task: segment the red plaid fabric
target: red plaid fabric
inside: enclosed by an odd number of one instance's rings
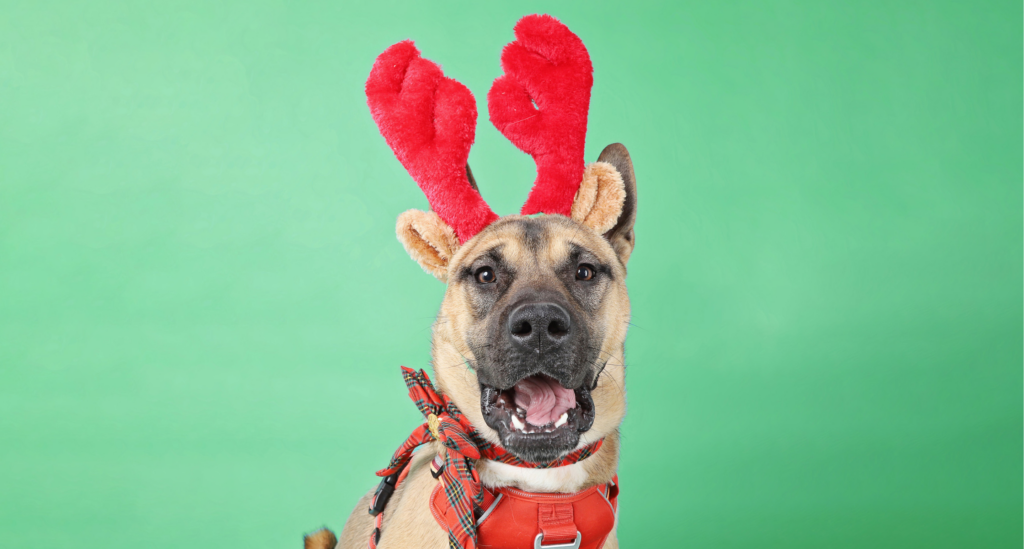
[[[456,520],[448,520],[449,546],[455,549],[475,549],[477,540],[476,514],[483,501],[483,490],[472,460],[484,458],[520,467],[535,468],[548,468],[568,465],[584,460],[598,451],[602,444],[602,440],[577,450],[556,461],[542,464],[523,461],[500,447],[484,439],[449,398],[436,392],[426,372],[402,367],[403,377],[409,389],[409,395],[424,416],[434,415],[439,419],[438,439],[444,447],[441,479],[448,503],[455,512]],[[417,428],[395,453],[388,467],[377,472],[377,476],[385,477],[402,469],[410,460],[415,448],[434,439],[427,422]]]

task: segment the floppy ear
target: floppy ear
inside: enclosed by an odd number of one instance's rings
[[[572,218],[601,234],[609,241],[622,263],[626,265],[634,246],[634,238],[633,227],[636,215],[636,185],[632,164],[627,150],[622,144],[616,143],[606,147],[599,156],[598,161],[586,167],[583,179],[572,205]]]
[[[427,272],[446,283],[449,263],[460,245],[454,231],[433,211],[426,212],[413,209],[400,214],[397,220],[396,231],[397,236],[409,255]]]

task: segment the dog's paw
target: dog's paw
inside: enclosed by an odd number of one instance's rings
[[[335,549],[337,543],[337,539],[334,533],[326,527],[304,536],[304,549]]]

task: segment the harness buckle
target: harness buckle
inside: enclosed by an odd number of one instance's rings
[[[543,538],[543,534],[541,533],[536,536],[534,544],[534,549],[577,549],[581,546],[582,534],[578,532],[574,543],[546,545],[542,544]]]
[[[396,472],[384,478],[379,485],[375,492],[373,500],[368,511],[370,515],[375,516],[379,515],[385,508],[390,498],[394,493],[398,477],[401,472]]]

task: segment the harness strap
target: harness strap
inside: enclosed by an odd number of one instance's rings
[[[369,538],[369,549],[376,549],[382,533],[382,528],[384,516],[384,511],[389,500],[398,487],[407,477],[411,469],[406,463],[401,471],[388,476],[383,479],[372,501],[368,512],[375,517],[374,522],[374,526]]]
[[[541,531],[543,544],[546,545],[571,543],[575,541],[578,533],[578,529],[574,522],[573,504],[569,503],[543,503],[538,505],[538,525]]]

